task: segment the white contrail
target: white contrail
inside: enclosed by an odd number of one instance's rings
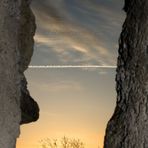
[[[69,68],[105,68],[110,69],[114,69],[118,66],[110,65],[102,65],[104,66],[98,65],[30,65],[29,68],[40,69],[52,69],[50,68],[54,69],[58,69]]]

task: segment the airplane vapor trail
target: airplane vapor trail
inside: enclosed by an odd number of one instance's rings
[[[30,65],[29,68],[38,69],[59,69],[74,68],[105,68],[110,69],[114,69],[118,66],[110,65],[101,65],[103,66],[99,65]]]

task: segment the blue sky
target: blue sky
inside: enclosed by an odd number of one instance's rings
[[[25,74],[28,80],[28,85],[31,95],[38,101],[41,112],[39,121],[33,124],[22,126],[22,133],[18,143],[18,148],[39,148],[38,141],[46,137],[53,138],[59,138],[65,135],[82,139],[86,144],[86,148],[103,148],[103,142],[104,134],[107,122],[113,113],[116,101],[115,80],[115,69],[101,69],[28,69]],[[36,18],[37,30],[35,38],[35,48],[33,57],[30,65],[48,65],[52,64],[57,65],[85,65],[89,64],[106,65],[116,65],[118,50],[118,41],[125,15],[122,9],[123,5],[123,1],[119,0],[50,0],[34,0],[32,4],[32,8]]]

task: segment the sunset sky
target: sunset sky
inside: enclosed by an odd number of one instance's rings
[[[115,83],[115,69],[102,68],[94,69],[90,68],[86,69],[82,68],[69,69],[29,69],[25,72],[28,82],[28,87],[32,96],[38,103],[40,107],[40,118],[38,122],[22,126],[20,138],[18,139],[17,148],[39,148],[39,141],[45,138],[58,139],[64,136],[75,138],[80,138],[85,144],[87,148],[103,148],[103,142],[104,134],[107,122],[110,118],[114,110],[116,100]],[[36,17],[37,29],[35,40],[35,51],[30,65],[89,65],[87,64],[96,65],[108,65],[112,66],[116,65],[118,46],[118,40],[124,18],[124,12],[122,11],[123,1],[119,0],[34,0],[32,4],[33,11]]]

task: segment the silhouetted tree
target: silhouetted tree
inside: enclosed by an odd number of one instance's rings
[[[48,138],[43,140],[41,140],[40,144],[41,143],[42,148],[84,148],[84,143],[79,139],[72,139],[67,137],[63,137],[62,139],[58,141],[57,139],[54,139],[52,140]]]

